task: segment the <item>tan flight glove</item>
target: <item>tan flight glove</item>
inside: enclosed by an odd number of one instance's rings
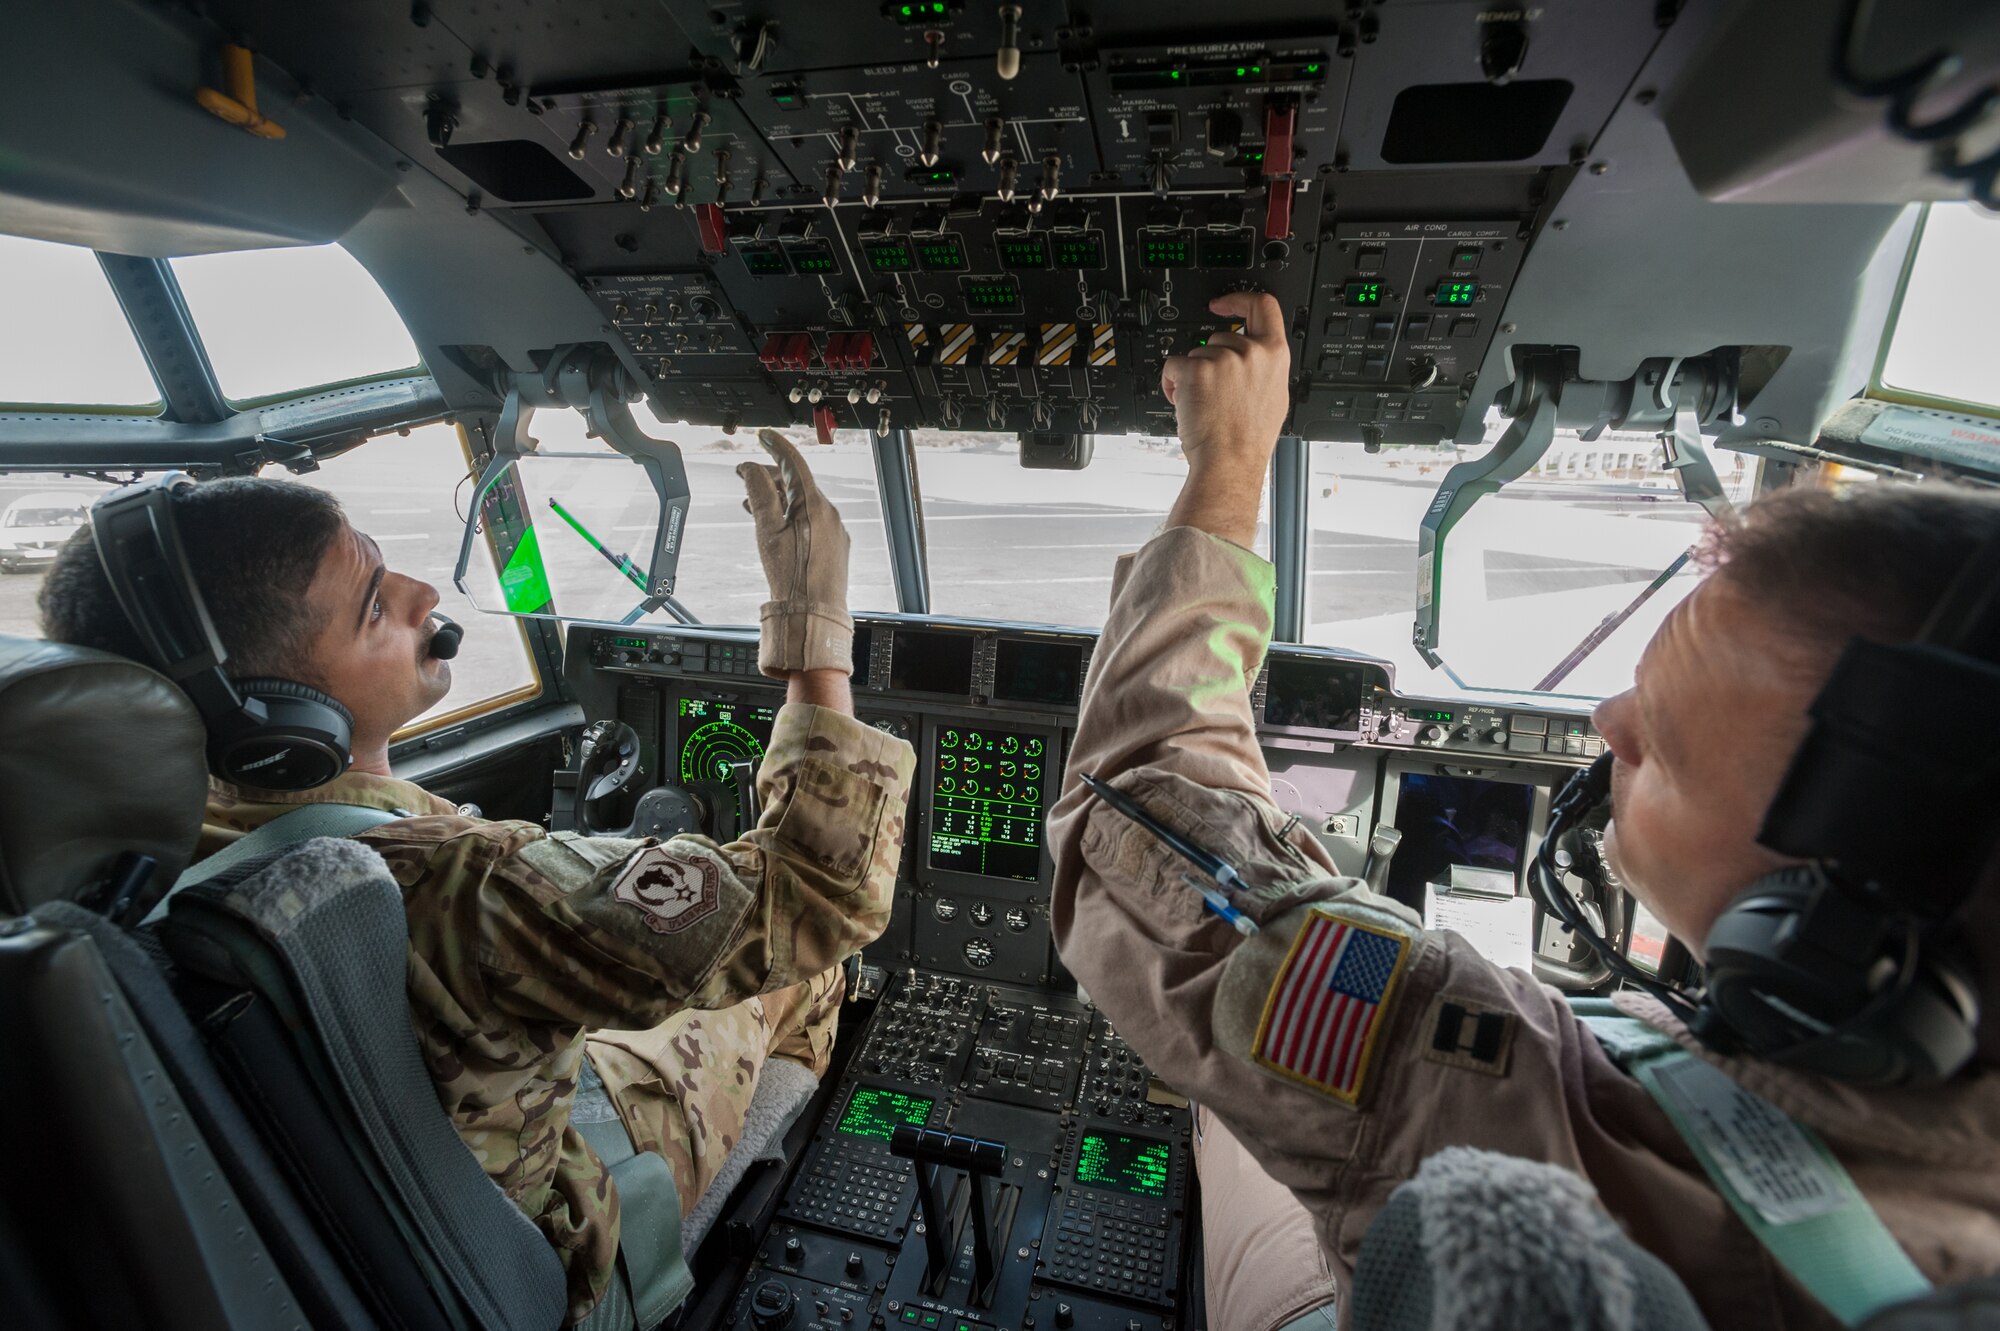
[[[760,429],[759,440],[776,461],[775,466],[746,462],[736,468],[748,491],[745,507],[755,522],[759,552],[773,598],[761,606],[760,670],[781,679],[798,670],[827,669],[852,674],[853,621],[846,607],[850,540],[835,506],[821,493],[794,444],[776,430]]]

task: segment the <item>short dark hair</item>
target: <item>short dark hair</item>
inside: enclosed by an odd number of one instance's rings
[[[228,656],[227,671],[237,677],[279,676],[307,683],[304,659],[318,624],[306,594],[344,521],[340,503],[329,493],[298,484],[255,478],[227,478],[181,488],[173,496],[175,524],[201,594]],[[154,665],[138,635],[118,604],[86,524],[61,546],[37,599],[44,633],[50,640],[101,649]]]
[[[1841,493],[1803,487],[1779,491],[1746,507],[1741,523],[1712,525],[1696,549],[1697,562],[1773,613],[1774,621],[1805,645],[1832,653],[1856,635],[1890,643],[1914,638],[1948,586],[1974,552],[2000,532],[2000,493],[1942,482],[1917,485],[1880,481],[1856,485]]]

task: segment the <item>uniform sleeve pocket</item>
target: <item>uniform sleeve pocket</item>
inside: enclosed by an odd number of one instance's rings
[[[885,795],[879,783],[817,757],[807,757],[799,767],[793,793],[774,833],[781,848],[805,860],[841,885],[856,885],[870,863]]]

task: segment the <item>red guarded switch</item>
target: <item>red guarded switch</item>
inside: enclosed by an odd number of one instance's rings
[[[759,361],[765,369],[774,373],[784,367],[786,335],[773,332],[766,337],[759,352]]]
[[[1292,175],[1297,111],[1295,103],[1267,98],[1265,121],[1265,146],[1263,172],[1266,177]]]
[[[834,442],[833,437],[835,426],[834,410],[831,405],[822,404],[815,407],[813,413],[813,421],[818,441],[823,445],[830,445]]]
[[[1271,180],[1267,181],[1267,204],[1263,232],[1266,240],[1282,240],[1290,237],[1294,190],[1294,181],[1289,178]]]
[[[852,335],[850,343],[848,369],[855,372],[865,371],[871,367],[874,357],[874,338],[871,332],[860,332]]]
[[[784,357],[784,367],[789,370],[804,371],[809,368],[814,354],[814,347],[810,334],[801,332],[790,335],[787,339]]]
[[[705,254],[720,255],[727,250],[727,230],[723,208],[718,204],[698,204],[694,208],[701,247]]]

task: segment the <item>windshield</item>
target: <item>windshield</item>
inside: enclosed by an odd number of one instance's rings
[[[1398,688],[1414,694],[1447,697],[1536,689],[1591,633],[1628,608],[1695,542],[1707,515],[1683,498],[1653,435],[1606,433],[1593,441],[1562,431],[1535,470],[1475,504],[1445,542],[1441,651],[1449,670],[1432,668],[1411,644],[1419,523],[1452,464],[1482,455],[1505,424],[1495,420],[1484,443],[1467,449],[1390,448],[1368,455],[1359,444],[1315,444],[1312,449],[1307,641],[1382,657],[1396,663]],[[1552,691],[1600,698],[1629,688],[1639,655],[1662,619],[1699,581],[1688,564],[1652,591]],[[1756,460],[1718,450],[1713,455],[1724,490],[1740,505],[1754,494]]]
[[[1101,627],[1107,611],[1113,565],[1120,554],[1137,551],[1159,531],[1188,471],[1178,439],[1141,435],[1095,435],[1093,458],[1083,471],[1022,469],[1017,438],[1012,434],[913,430],[921,492],[932,609],[941,614],[1092,627]],[[1256,549],[1268,554],[1268,491],[1265,487]]]
[[[537,411],[529,427],[539,446],[520,461],[498,489],[500,504],[527,524],[519,540],[501,542],[499,582],[469,578],[468,589],[480,610],[595,622],[673,623],[666,607],[629,621],[646,598],[643,588],[662,508],[642,468],[588,433],[585,420],[574,410]],[[736,467],[771,460],[750,430],[729,436],[716,427],[662,421],[642,405],[634,413],[645,434],[679,443],[691,495],[677,572],[675,598],[703,623],[754,625],[769,594]],[[830,447],[814,444],[809,429],[788,434],[799,445],[821,488],[840,511],[850,534],[850,605],[857,609],[894,610],[896,604],[875,480],[871,435],[861,431],[838,431]]]
[[[86,519],[86,510],[78,506],[38,507],[18,507],[8,510],[4,518],[4,526],[10,528],[72,528],[81,526]]]

